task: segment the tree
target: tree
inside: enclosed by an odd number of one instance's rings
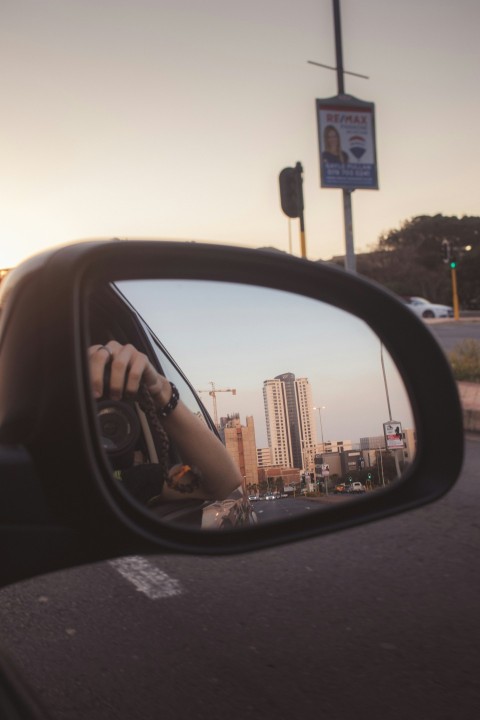
[[[377,244],[371,252],[357,255],[357,272],[384,285],[400,296],[415,295],[423,296],[433,302],[452,305],[451,273],[448,265],[443,262],[442,249],[442,241],[446,239],[450,244],[451,250],[458,260],[457,273],[457,281],[460,305],[464,308],[480,309],[480,217],[446,217],[442,215],[434,216],[418,216],[407,221],[398,229],[394,229],[381,236]]]

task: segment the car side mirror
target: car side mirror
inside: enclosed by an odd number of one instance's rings
[[[1,293],[0,440],[23,445],[32,460],[52,519],[75,536],[75,550],[57,562],[64,566],[80,556],[90,560],[131,552],[156,552],[159,548],[210,553],[242,551],[330,532],[394,514],[437,499],[453,485],[460,471],[463,454],[463,427],[458,393],[447,360],[431,334],[403,303],[382,287],[336,267],[295,258],[282,253],[194,243],[125,241],[78,243],[39,257],[15,270]],[[226,443],[248,431],[248,417],[254,417],[256,476],[251,474],[255,462],[234,452],[242,484],[229,509],[215,507],[216,497],[153,509],[123,485],[106,451],[90,379],[89,348],[112,343],[131,344],[147,356],[158,372],[174,383],[191,413]],[[307,511],[275,514],[266,500],[256,500],[269,492],[285,504],[310,502]],[[342,483],[353,491],[364,485],[366,492],[334,493]],[[233,517],[233,508],[244,507],[244,523]],[[219,533],[212,518],[217,511],[224,514]],[[190,465],[179,455],[173,458],[182,466]],[[144,441],[150,431],[142,418]],[[144,453],[149,465],[154,454]]]

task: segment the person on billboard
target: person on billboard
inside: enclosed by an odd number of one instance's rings
[[[342,150],[340,136],[338,130],[332,125],[327,125],[324,130],[324,150],[322,153],[322,160],[328,163],[337,163],[345,164],[349,162],[349,157],[347,153]]]

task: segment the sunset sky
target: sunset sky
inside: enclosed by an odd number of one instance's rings
[[[244,0],[240,2],[208,0],[3,0],[0,12],[0,53],[2,72],[2,102],[0,144],[0,267],[9,267],[43,248],[83,238],[106,237],[193,239],[257,247],[272,246],[289,250],[288,222],[279,205],[278,172],[300,160],[304,168],[307,252],[311,259],[326,259],[344,253],[344,232],[341,190],[320,189],[315,99],[332,97],[337,91],[335,73],[306,63],[310,60],[335,65],[332,0]],[[478,76],[480,65],[480,3],[476,0],[362,0],[341,0],[345,68],[369,76],[369,80],[345,76],[347,94],[375,103],[379,190],[356,190],[353,195],[354,248],[359,251],[372,247],[382,233],[419,214],[478,215],[480,151],[477,132],[480,103]],[[297,222],[292,220],[293,252],[299,254]]]

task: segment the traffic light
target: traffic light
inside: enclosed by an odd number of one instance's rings
[[[451,257],[451,249],[450,242],[446,239],[445,238],[442,242],[442,258],[444,263],[450,263]]]
[[[288,167],[283,169],[279,175],[279,181],[281,205],[283,211],[289,218],[297,218],[302,216],[304,207],[303,200],[302,175],[303,167],[298,161],[294,167]]]
[[[450,267],[451,269],[455,269],[457,266],[457,261],[456,254],[454,253],[452,253],[450,259]]]

